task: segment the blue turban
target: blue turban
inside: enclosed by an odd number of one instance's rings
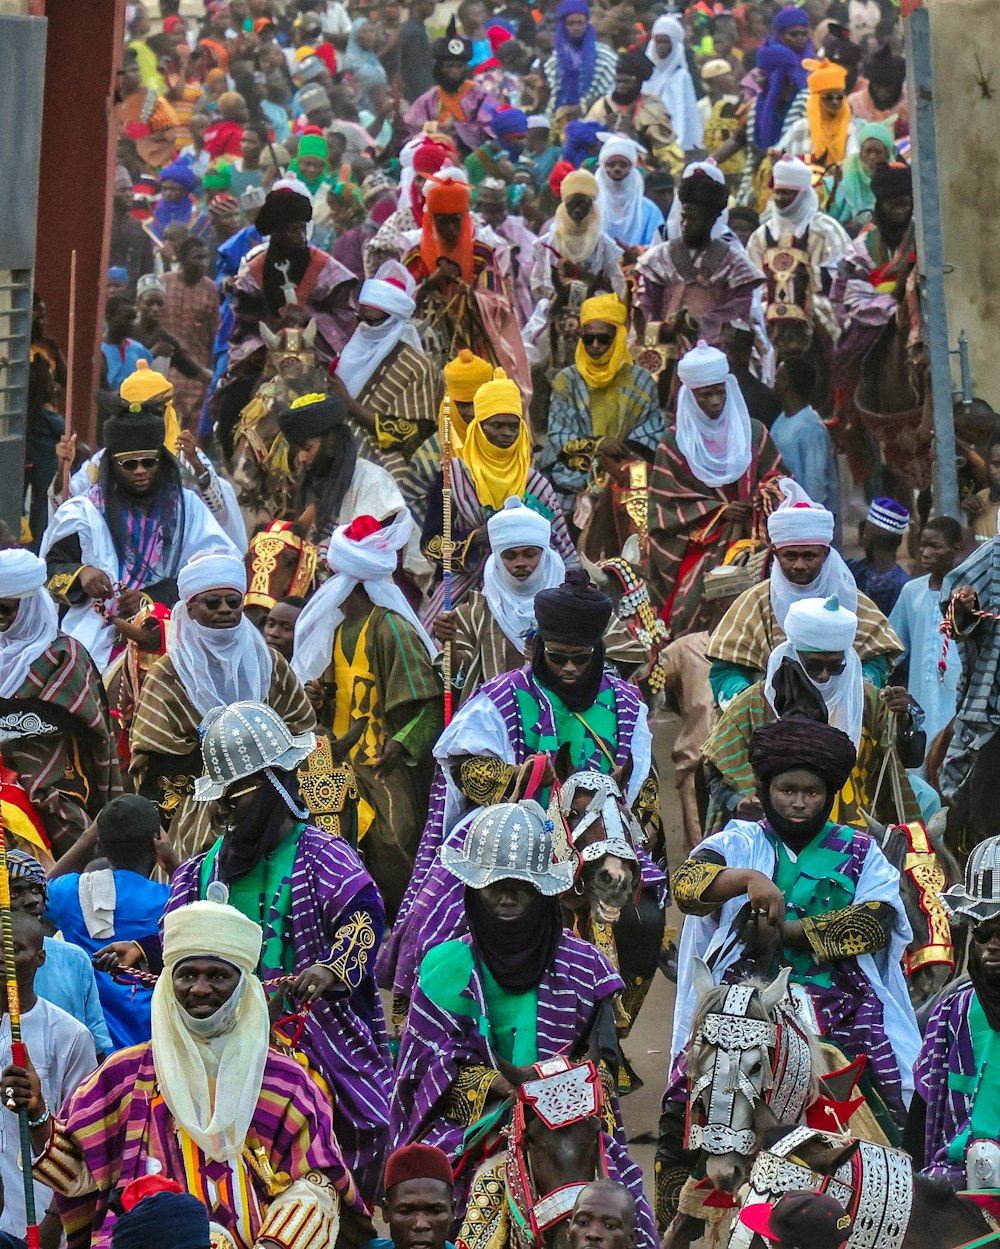
[[[208,1210],[201,1200],[188,1193],[158,1192],[144,1198],[130,1210],[118,1217],[113,1226],[111,1240],[112,1249],[210,1249]]]
[[[764,151],[774,146],[780,138],[783,128],[784,118],[791,101],[781,104],[782,87],[788,79],[795,84],[796,92],[806,87],[808,75],[796,53],[783,44],[775,42],[766,44],[759,49],[755,67],[768,75],[765,89],[757,98],[755,108],[754,141],[757,147]]]
[[[189,193],[194,189],[196,182],[195,174],[188,164],[179,161],[171,164],[162,169],[160,173],[161,182],[168,180],[178,183]]]
[[[494,135],[512,159],[516,159],[521,153],[524,139],[512,142],[510,136],[514,135],[525,136],[527,131],[527,116],[521,109],[509,108],[497,112],[490,123]]]
[[[26,879],[45,888],[47,884],[46,873],[40,862],[25,851],[16,848],[8,849],[6,854],[9,878],[14,879]]]
[[[809,17],[805,10],[790,5],[783,8],[775,15],[772,25],[774,31],[779,33],[793,27],[809,27]]]
[[[562,0],[557,10],[556,17],[560,20],[568,16],[575,14],[583,14],[589,18],[590,16],[590,8],[586,0]]]
[[[605,129],[604,123],[593,121],[573,120],[565,127],[562,159],[571,163],[575,168],[579,168],[588,155],[587,149],[597,141],[599,133]]]

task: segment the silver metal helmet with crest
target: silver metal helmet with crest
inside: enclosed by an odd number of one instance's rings
[[[1000,836],[984,840],[972,850],[966,866],[964,885],[956,884],[939,895],[944,906],[950,917],[955,918],[964,917],[975,922],[990,920],[1000,916]]]
[[[571,862],[553,863],[552,823],[541,806],[531,798],[515,803],[500,803],[484,809],[471,821],[462,846],[443,846],[440,852],[442,864],[462,882],[478,890],[499,881],[512,879],[528,882],[546,897],[559,894],[571,886],[575,867]]]
[[[218,800],[234,782],[269,768],[289,771],[295,769],[317,746],[313,732],[293,736],[281,717],[265,703],[243,701],[213,710],[205,717],[201,729],[203,735],[202,748],[206,773],[195,781],[194,799],[203,802]]]

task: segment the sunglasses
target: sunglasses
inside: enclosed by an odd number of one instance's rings
[[[985,945],[995,938],[1000,938],[1000,927],[993,923],[984,923],[976,926],[971,929],[971,935],[974,942],[980,945]]]
[[[236,610],[243,605],[243,596],[237,592],[225,595],[217,594],[208,594],[195,597],[196,601],[204,606],[210,611],[217,611],[223,604],[231,610]]]
[[[823,101],[830,104],[841,104],[845,98],[845,94],[841,92],[828,92],[822,94]]]
[[[845,672],[847,664],[846,659],[836,662],[820,662],[805,660],[801,660],[804,670],[811,676],[817,676],[821,674],[826,674],[830,676],[840,675]]]
[[[159,456],[150,456],[148,457],[134,457],[120,458],[116,457],[116,462],[121,469],[127,472],[135,472],[141,470],[151,470],[159,465]]]
[[[590,661],[594,654],[594,648],[572,652],[553,651],[546,646],[543,650],[548,661],[557,667],[563,667],[571,665],[582,666]]]
[[[614,336],[606,334],[598,334],[583,332],[580,337],[584,344],[589,344],[608,347],[612,345],[614,341]]]

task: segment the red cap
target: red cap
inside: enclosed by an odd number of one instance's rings
[[[384,1184],[386,1190],[403,1181],[415,1179],[436,1179],[452,1187],[454,1180],[452,1167],[447,1155],[439,1148],[424,1144],[414,1143],[397,1150],[389,1156],[386,1166]]]
[[[165,1192],[177,1194],[185,1191],[177,1182],[162,1175],[156,1174],[149,1174],[134,1180],[125,1185],[121,1193],[121,1203],[124,1211],[129,1212],[143,1200],[153,1195]]]
[[[343,533],[345,537],[354,541],[360,541],[381,529],[382,525],[377,519],[369,515],[360,515],[353,520]]]

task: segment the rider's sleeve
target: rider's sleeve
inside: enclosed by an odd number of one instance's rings
[[[513,788],[519,769],[516,765],[508,764],[493,756],[478,755],[464,757],[451,771],[456,784],[466,798],[476,806],[485,806],[505,801]]]
[[[849,906],[818,916],[804,917],[801,922],[804,934],[809,942],[811,952],[816,961],[820,963],[877,952],[888,947],[891,933],[895,920],[895,912],[888,903],[873,901]]]
[[[718,909],[718,904],[709,904],[702,901],[703,895],[727,865],[721,855],[714,851],[702,848],[697,850],[670,875],[674,901],[683,913],[704,916],[711,914]]]
[[[445,1117],[465,1128],[476,1122],[483,1116],[490,1089],[500,1073],[495,1069],[482,1065],[462,1067],[446,1096],[444,1109]]]

